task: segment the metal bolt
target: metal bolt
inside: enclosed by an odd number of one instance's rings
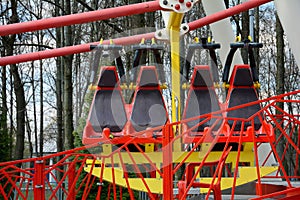
[[[191,2],[187,2],[186,5],[186,7],[190,8],[192,5],[192,3]]]

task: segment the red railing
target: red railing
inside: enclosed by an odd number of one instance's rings
[[[286,188],[286,195],[299,190],[292,190],[294,183],[300,179],[299,159],[300,149],[300,124],[299,111],[300,107],[299,90],[290,93],[248,104],[264,103],[263,109],[248,119],[234,119],[233,127],[227,129],[222,127],[219,132],[208,131],[202,134],[193,135],[188,130],[180,133],[181,127],[191,119],[169,124],[163,127],[163,138],[152,138],[152,142],[156,144],[155,152],[145,153],[144,146],[139,145],[139,137],[145,134],[140,133],[126,136],[126,138],[103,139],[102,143],[83,147],[43,157],[0,163],[0,194],[3,199],[74,199],[78,197],[85,199],[103,199],[103,197],[117,199],[124,197],[137,200],[139,194],[135,191],[136,186],[132,184],[133,179],[140,180],[140,186],[150,199],[184,199],[188,196],[197,195],[190,190],[201,184],[197,179],[201,171],[208,167],[208,175],[213,180],[207,185],[206,199],[213,193],[216,198],[222,199],[221,193],[216,190],[215,184],[218,179],[222,189],[222,179],[224,175],[232,179],[231,194],[232,200],[236,194],[236,187],[238,182],[240,166],[243,162],[243,142],[249,142],[252,137],[254,160],[257,176],[257,195],[263,199],[267,193],[265,189],[265,179],[279,180]],[[260,118],[263,130],[268,130],[267,124],[272,124],[273,133],[263,132],[258,133],[251,129],[244,131],[234,131],[234,124],[242,120],[242,127],[249,120],[253,125],[255,117],[264,113],[264,119]],[[200,153],[199,147],[205,143],[210,145],[197,164],[193,174],[191,169],[186,169],[195,153]],[[269,165],[268,160],[272,157],[277,162],[278,170],[270,176],[260,177],[260,168]],[[179,156],[174,149],[176,144],[187,135],[195,137],[192,143],[183,144]],[[233,142],[239,144],[230,151],[226,161],[225,152],[213,148],[222,141],[224,150],[229,149]],[[215,166],[208,165],[210,156],[216,151],[220,151],[220,159]],[[153,180],[161,180],[162,188],[158,191],[153,189]],[[259,150],[264,143],[269,144],[270,148],[263,152],[263,159]],[[105,153],[105,145],[113,144],[112,152]],[[227,126],[226,110],[218,111],[224,114],[223,126]],[[281,101],[288,109],[282,110],[276,105]],[[200,117],[217,118],[221,115],[199,116]],[[120,172],[124,182],[120,184]],[[185,188],[180,184],[187,180],[191,182],[185,182]],[[224,165],[218,165],[223,161]],[[152,154],[157,153],[155,158]]]

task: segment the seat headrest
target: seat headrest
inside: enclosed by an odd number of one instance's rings
[[[118,82],[118,79],[116,71],[116,67],[112,66],[113,67],[103,67],[101,68],[100,77],[98,82],[98,86],[101,87],[115,87]]]
[[[140,87],[157,87],[159,85],[157,76],[156,69],[154,66],[144,66],[142,67],[141,67],[138,79],[138,84],[136,84]]]
[[[192,82],[192,86],[197,87],[212,87],[213,85],[213,83],[209,67],[207,66],[196,66],[194,69]]]
[[[253,84],[252,73],[251,75],[250,67],[246,67],[248,68],[243,67],[235,66],[236,73],[235,74],[233,85],[236,86],[252,86]]]

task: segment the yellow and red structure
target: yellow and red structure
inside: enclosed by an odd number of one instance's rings
[[[182,140],[189,132],[182,132],[181,126],[193,120],[204,116],[199,116],[192,119],[180,119],[181,108],[180,89],[180,45],[181,25],[185,10],[180,5],[184,5],[189,10],[195,2],[180,0],[172,6],[173,10],[166,8],[166,1],[154,1],[91,12],[8,25],[0,27],[0,36],[88,22],[160,10],[171,11],[166,30],[171,45],[172,99],[172,120],[165,125],[156,129],[162,131],[162,137],[152,138],[148,140],[140,136],[147,132],[128,133],[122,137],[108,138],[109,134],[103,136],[98,143],[48,156],[4,163],[0,163],[0,193],[4,199],[8,199],[14,194],[16,198],[31,199],[29,189],[33,188],[34,199],[46,199],[46,189],[51,193],[47,199],[58,199],[57,194],[60,190],[67,199],[73,199],[80,194],[83,200],[88,198],[94,184],[98,186],[95,195],[98,200],[103,193],[103,185],[105,181],[109,184],[107,195],[108,200],[111,194],[114,199],[121,198],[124,191],[123,186],[129,192],[130,199],[134,199],[134,190],[146,192],[151,199],[185,199],[190,193],[192,187],[201,187],[195,194],[205,193],[207,200],[212,190],[216,199],[222,199],[222,190],[231,189],[231,199],[234,199],[236,187],[257,180],[257,199],[262,199],[284,195],[287,199],[300,198],[299,188],[293,188],[292,179],[300,179],[299,172],[300,119],[300,115],[292,115],[277,107],[276,103],[283,102],[299,106],[300,101],[294,98],[300,91],[293,92],[219,111],[226,121],[231,120],[234,125],[238,122],[255,124],[254,119],[264,112],[267,124],[263,122],[263,129],[269,130],[269,124],[273,124],[272,128],[280,134],[275,138],[273,130],[264,135],[258,135],[250,128],[251,133],[246,136],[229,128],[227,134],[193,140],[191,149],[183,148]],[[44,51],[0,58],[0,66],[90,51],[91,44],[87,44]],[[244,3],[187,24],[190,31],[241,12],[269,2],[271,0],[250,0]],[[265,107],[248,119],[228,118],[223,113],[260,103],[266,103]],[[143,39],[152,39],[156,33],[148,33],[140,35],[114,39],[114,44],[123,45],[138,43]],[[285,180],[284,190],[280,192],[269,191],[262,182],[262,178]],[[292,174],[287,173],[281,160],[286,156],[288,147],[295,151],[295,165]],[[263,161],[258,160],[258,148],[263,143],[270,143],[271,149]],[[275,149],[281,138],[285,138],[287,147],[281,156]],[[157,145],[158,150],[145,152],[139,144],[147,144],[151,142]],[[96,155],[80,153],[86,149],[91,149],[102,146],[102,152]],[[205,166],[209,166],[211,170],[210,177],[202,177],[198,174]],[[267,160],[273,154],[278,162],[278,166],[267,166]],[[183,177],[176,178],[180,182],[174,184],[176,174],[187,164]],[[222,150],[213,150],[214,145],[221,141],[224,145]],[[129,177],[128,166],[134,168],[135,177]],[[141,166],[150,171],[145,178],[140,168]],[[272,114],[269,110],[277,110],[281,112],[280,116]],[[19,166],[25,164],[34,164],[32,168],[23,168]],[[229,148],[233,141],[238,144],[235,150]],[[50,159],[56,159],[61,158],[54,164],[48,164]],[[77,184],[81,173],[85,175],[81,182]],[[293,133],[298,130],[298,136],[295,141]],[[136,148],[135,152],[129,151],[132,145]],[[61,172],[62,176],[58,178],[54,173]],[[203,115],[209,120],[215,116]],[[111,145],[119,145],[118,149],[113,149]],[[201,144],[202,152],[196,149]],[[55,185],[51,182],[49,176],[53,178]],[[239,166],[246,162],[250,163],[245,166]],[[109,39],[101,44],[109,44]],[[225,173],[226,177],[221,176]]]

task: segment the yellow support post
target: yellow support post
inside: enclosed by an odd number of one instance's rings
[[[172,90],[172,122],[178,121],[180,120],[181,110],[180,88],[181,87],[180,82],[180,29],[182,21],[184,15],[181,13],[171,12],[167,28],[168,32],[169,32],[171,49],[171,68],[172,82],[171,80]],[[174,143],[174,151],[176,152],[180,152],[181,150],[181,144],[180,140],[175,140],[178,141]],[[179,129],[180,131],[180,126]]]
[[[180,114],[181,110],[180,105],[180,28],[183,17],[183,14],[181,13],[172,12],[170,15],[169,22],[167,28],[169,32],[171,48],[171,65],[172,83],[171,81],[172,87],[172,121],[174,122],[180,120]]]

